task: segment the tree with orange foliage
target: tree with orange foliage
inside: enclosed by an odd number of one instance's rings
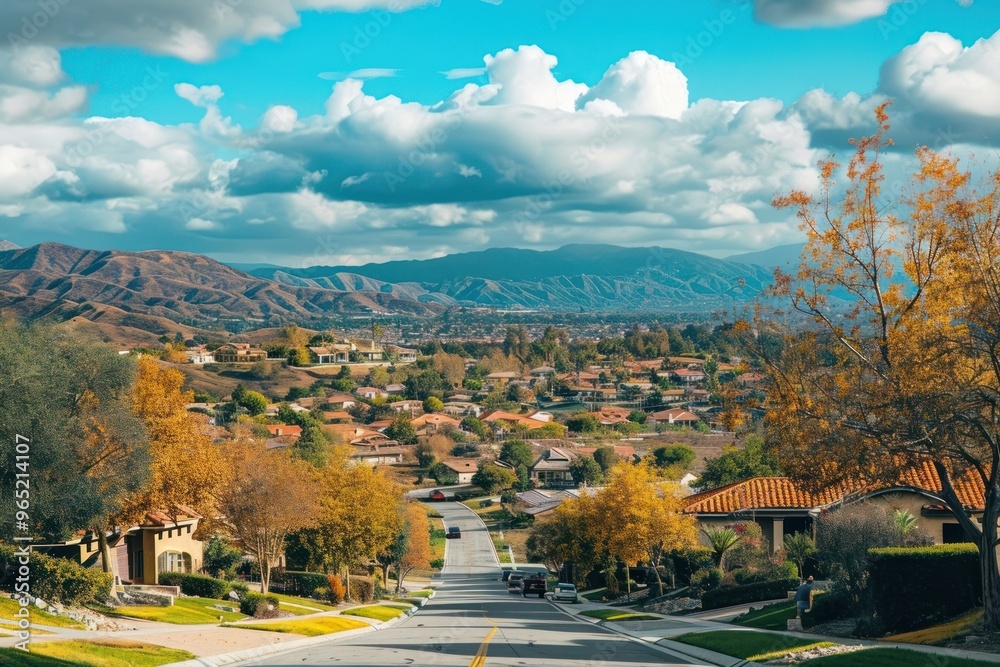
[[[141,492],[133,496],[121,518],[124,522],[141,520],[145,512],[161,509],[169,514],[176,505],[186,505],[208,518],[214,514],[216,495],[223,480],[224,460],[221,450],[202,429],[195,415],[187,411],[186,404],[193,402],[193,392],[182,391],[186,376],[178,370],[164,367],[151,357],[143,356],[138,359],[138,372],[133,389],[133,410],[145,425],[149,437],[151,460],[149,481]]]
[[[251,442],[236,442],[229,445],[227,453],[227,482],[220,491],[218,502],[220,520],[239,545],[255,559],[260,569],[262,593],[267,593],[273,568],[283,554],[286,537],[293,532],[313,525],[318,513],[320,488],[317,482],[316,468],[306,461],[295,458],[286,450],[266,450],[262,445]]]
[[[900,198],[884,190],[883,153],[891,145],[887,104],[876,109],[877,133],[855,142],[856,151],[847,166],[844,188],[835,183],[840,167],[832,158],[821,163],[822,186],[816,196],[797,190],[775,200],[776,207],[794,209],[809,239],[796,275],[777,275],[776,289],[810,325],[803,330],[783,329],[759,316],[755,326],[742,327],[774,379],[767,419],[782,464],[790,474],[814,489],[841,482],[894,484],[914,466],[930,461],[942,483],[941,497],[980,549],[986,629],[1000,630],[1000,575],[996,549],[1000,508],[1000,171],[977,188],[957,160],[922,147],[917,152],[919,168]],[[984,511],[978,522],[954,490],[960,482],[982,487]]]
[[[400,543],[401,548],[396,565],[396,590],[397,596],[401,591],[403,579],[414,569],[425,569],[430,568],[431,549],[430,544],[430,527],[426,511],[420,503],[414,502],[408,502],[404,510],[404,530],[399,534],[406,537]]]

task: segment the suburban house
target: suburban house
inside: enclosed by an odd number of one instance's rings
[[[329,423],[336,422],[353,422],[353,416],[349,413],[340,409],[339,411],[326,411],[322,412],[323,420]]]
[[[442,428],[448,426],[458,429],[461,423],[460,420],[445,414],[435,413],[428,413],[410,420],[410,423],[414,428],[418,434],[427,434],[436,432]]]
[[[529,415],[520,415],[499,410],[495,410],[481,417],[482,421],[501,424],[508,423],[512,425],[520,425],[531,429],[542,428],[550,422],[541,420]]]
[[[390,395],[400,394],[404,394],[406,390],[405,385],[396,383],[392,384],[388,384],[385,389]]]
[[[203,347],[198,348],[193,348],[185,351],[185,354],[189,362],[196,365],[200,365],[210,363],[214,363],[215,359],[214,355]]]
[[[369,387],[360,387],[354,391],[360,396],[367,399],[384,398],[388,398],[389,394],[386,390],[375,387]]]
[[[444,404],[443,412],[451,415],[470,416],[479,417],[483,410],[481,406],[475,403],[457,401],[451,402]]]
[[[670,377],[679,382],[686,384],[700,383],[706,380],[706,375],[704,371],[684,368],[683,368],[670,371]]]
[[[933,464],[926,460],[922,465],[905,473],[896,484],[873,487],[853,486],[831,487],[814,494],[805,490],[786,477],[758,477],[693,495],[685,499],[685,512],[696,516],[702,526],[724,526],[739,521],[751,520],[759,523],[774,552],[782,548],[784,537],[797,532],[814,533],[816,519],[824,512],[847,503],[865,500],[891,511],[897,509],[907,510],[917,519],[919,528],[938,544],[969,541],[959,523],[940,497],[941,483]],[[982,484],[975,475],[970,474],[954,481],[956,493],[970,516],[981,517],[984,506],[984,492]]]
[[[382,346],[374,340],[354,340],[349,342],[352,346],[352,351],[360,362],[376,362],[383,361],[385,356],[385,352]]]
[[[619,412],[615,410],[606,410],[602,411],[592,412],[586,414],[597,418],[602,426],[611,427],[623,423],[628,422],[627,415],[623,415]]]
[[[417,411],[422,411],[423,407],[422,401],[412,400],[405,400],[395,401],[388,404],[390,408],[397,412],[408,412],[413,413]]]
[[[586,489],[563,489],[559,490],[545,489],[534,489],[516,494],[519,501],[525,505],[523,512],[536,517],[545,515],[553,511],[566,500],[579,497],[584,493],[591,494],[597,491],[596,486]]]
[[[270,424],[265,426],[270,434],[275,437],[291,436],[297,438],[302,435],[302,428],[297,425],[275,424]]]
[[[529,477],[539,486],[545,486],[557,488],[564,487],[577,487],[570,472],[570,466],[578,458],[577,454],[570,450],[562,448],[551,448],[544,451],[529,467]]]
[[[352,344],[345,342],[333,343],[322,346],[312,346],[308,348],[313,362],[318,365],[337,364],[345,364],[350,362],[350,354],[352,350]]]
[[[325,399],[324,402],[330,404],[331,406],[338,407],[345,409],[349,408],[357,404],[357,400],[353,395],[342,393],[336,393]]]
[[[170,512],[158,511],[148,513],[143,522],[126,530],[117,530],[106,535],[120,580],[127,583],[154,585],[162,572],[196,572],[202,567],[203,543],[193,537],[202,516],[184,505],[175,505]],[[60,544],[32,545],[31,550],[52,556],[66,558],[88,567],[102,567],[97,534],[88,532]]]
[[[674,408],[652,413],[647,416],[646,424],[652,426],[662,424],[684,426],[692,427],[701,421],[699,417],[691,412],[680,408]]]
[[[457,484],[468,484],[472,483],[472,478],[478,470],[478,461],[471,459],[453,459],[442,461],[442,464],[457,474]]]
[[[403,458],[406,450],[394,441],[385,440],[387,444],[383,445],[377,444],[354,446],[349,458],[352,463],[364,463],[370,465],[399,465],[403,463]]]
[[[530,370],[530,375],[533,377],[540,378],[555,375],[556,371],[555,367],[547,366],[542,366]]]
[[[218,363],[253,363],[267,359],[267,352],[261,348],[257,347],[253,347],[248,343],[225,343],[213,352],[214,361]]]
[[[418,350],[403,347],[392,344],[384,344],[385,353],[390,360],[397,361],[404,363],[412,363],[416,362],[418,354]]]

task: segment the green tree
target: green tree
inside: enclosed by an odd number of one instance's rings
[[[245,555],[243,551],[231,545],[229,541],[222,536],[214,535],[206,543],[204,549],[202,570],[210,576],[228,580],[235,578],[236,570],[242,563]]]
[[[801,578],[807,560],[815,555],[816,548],[811,536],[803,532],[796,532],[784,538],[783,545],[785,553],[789,560],[795,563],[798,569],[799,578]]]
[[[472,479],[472,483],[481,488],[488,494],[494,494],[511,487],[519,482],[516,472],[508,468],[503,467],[488,463],[482,463]]]
[[[673,466],[678,466],[683,470],[687,470],[694,462],[697,456],[696,452],[689,446],[684,444],[676,444],[659,447],[652,451],[655,465],[662,468]]]
[[[588,486],[593,486],[600,485],[604,479],[604,474],[599,464],[591,456],[581,456],[571,463],[570,468],[570,472],[575,483],[579,485],[584,483]]]
[[[264,414],[267,408],[268,402],[267,398],[262,394],[258,392],[246,389],[241,383],[233,390],[232,397],[235,403],[246,410],[252,416]]]
[[[569,418],[566,423],[567,428],[572,432],[581,433],[591,433],[600,431],[602,427],[599,418],[594,415],[588,414],[580,414]]]
[[[621,461],[621,457],[617,455],[612,447],[606,446],[602,446],[597,449],[593,456],[594,460],[598,463],[603,473],[606,473]]]
[[[516,468],[520,466],[529,467],[533,462],[535,457],[531,448],[526,441],[516,439],[510,439],[505,442],[501,448],[499,460],[509,464]]]
[[[698,489],[705,490],[716,488],[755,477],[762,476],[777,476],[783,474],[776,457],[764,449],[764,442],[758,435],[746,438],[744,449],[733,446],[726,446],[719,457],[706,460],[706,469],[694,484]]]
[[[702,534],[706,537],[714,554],[714,562],[716,567],[722,568],[722,566],[726,553],[733,549],[740,541],[740,536],[732,527],[709,527],[701,529]]]
[[[460,428],[465,431],[473,433],[481,440],[489,440],[492,436],[492,432],[487,424],[475,417],[467,416],[461,420]]]
[[[436,413],[444,409],[444,404],[442,400],[435,396],[430,396],[423,400],[423,408],[426,413]]]
[[[635,410],[630,412],[628,416],[628,420],[638,424],[645,424],[647,417],[647,413],[641,410]]]
[[[385,435],[391,439],[403,444],[416,444],[418,440],[415,429],[410,422],[409,415],[400,413],[384,431]]]

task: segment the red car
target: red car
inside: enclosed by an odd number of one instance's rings
[[[429,499],[433,501],[443,501],[446,499],[445,494],[441,491],[437,489],[431,491],[429,495]]]

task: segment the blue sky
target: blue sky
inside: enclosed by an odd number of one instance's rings
[[[103,0],[63,5],[41,25],[33,0],[8,0],[0,10],[10,43],[0,45],[0,187],[0,234],[23,246],[48,240],[98,248],[190,250],[230,261],[285,263],[358,263],[506,246],[550,248],[572,241],[674,246],[720,256],[796,241],[796,222],[768,205],[775,193],[816,185],[815,161],[871,128],[871,111],[883,99],[892,99],[898,153],[888,158],[890,174],[900,178],[913,164],[908,154],[917,144],[989,156],[1000,133],[1000,21],[986,0],[780,0],[611,3],[599,0],[441,0],[178,0],[153,7]]]

